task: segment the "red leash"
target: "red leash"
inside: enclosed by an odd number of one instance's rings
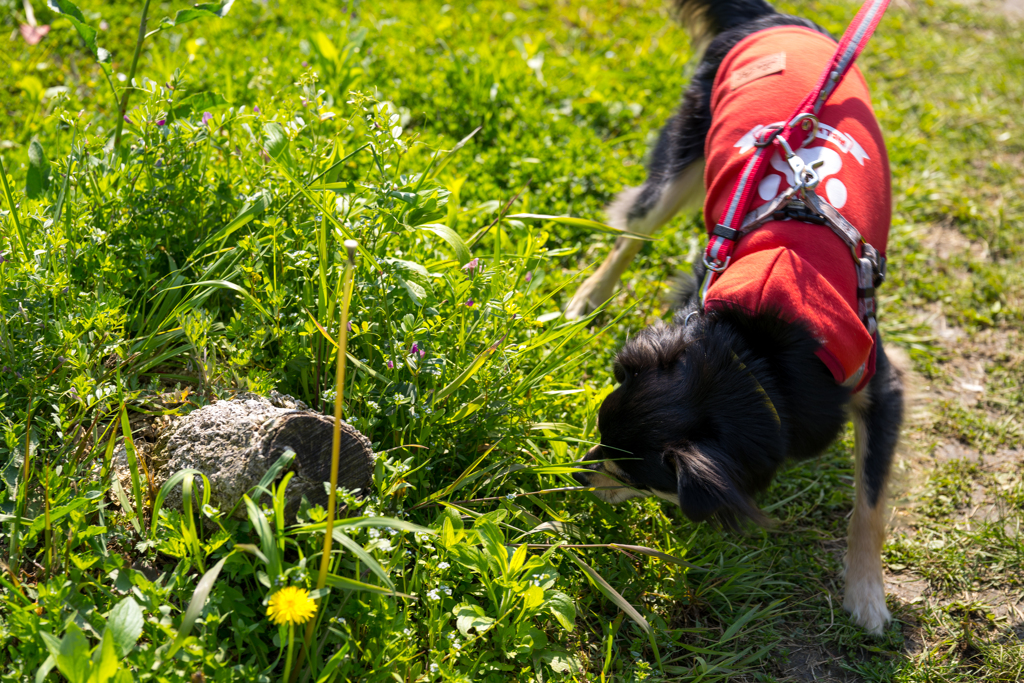
[[[714,228],[704,256],[707,272],[701,288],[701,304],[708,289],[729,264],[736,242],[742,235],[743,222],[757,186],[763,175],[774,151],[773,142],[778,143],[794,170],[796,183],[801,183],[802,164],[792,151],[812,140],[817,130],[817,114],[847,73],[875,30],[891,0],[868,0],[845,32],[829,64],[823,73],[816,87],[806,96],[785,125],[776,127],[766,127],[757,132],[755,150],[743,169],[733,189],[725,212]],[[816,177],[811,169],[811,178]]]

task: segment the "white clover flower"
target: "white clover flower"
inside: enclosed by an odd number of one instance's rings
[[[426,594],[429,599],[433,601],[437,601],[441,599],[437,589],[429,589]]]
[[[442,586],[442,590],[446,593],[447,596],[452,596],[453,592],[451,588],[447,586]]]
[[[431,663],[430,666],[430,672],[432,673],[436,673],[439,669],[438,665],[435,663]]]
[[[439,570],[445,570],[449,568],[450,564],[446,561],[442,561],[437,565]]]
[[[385,539],[378,542],[378,548],[382,551],[386,552],[392,549],[391,541]]]

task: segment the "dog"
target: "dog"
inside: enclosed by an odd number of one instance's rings
[[[874,328],[873,305],[869,321],[856,310],[863,292],[847,246],[826,227],[790,215],[775,218],[739,240],[733,260],[710,288],[700,288],[708,267],[700,262],[682,291],[673,324],[657,324],[628,340],[613,363],[617,386],[598,409],[599,444],[588,451],[577,480],[608,503],[640,495],[655,495],[674,502],[693,521],[710,520],[733,529],[745,520],[766,521],[754,501],[786,460],[816,457],[838,436],[852,416],[855,434],[855,498],[845,559],[845,608],[868,633],[880,635],[891,617],[886,605],[881,557],[886,526],[886,486],[903,416],[903,373],[889,359]],[[624,190],[607,209],[612,225],[647,235],[705,194],[705,221],[713,227],[752,145],[750,117],[766,124],[786,118],[809,91],[836,47],[828,32],[807,19],[778,13],[763,0],[675,0],[676,11],[706,48],[677,114],[663,127],[650,156],[647,179],[641,187]],[[883,255],[892,211],[888,162],[862,77],[853,69],[821,112],[821,124],[798,154],[825,180],[822,197],[860,229],[866,240]],[[641,243],[623,236],[599,270],[578,290],[566,313],[578,317],[604,303]],[[779,157],[756,189],[766,203],[794,178]]]

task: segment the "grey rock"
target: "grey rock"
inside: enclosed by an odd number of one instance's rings
[[[271,400],[252,394],[243,394],[229,401],[219,401],[178,418],[160,438],[147,458],[157,490],[174,474],[184,469],[194,469],[206,475],[210,482],[210,504],[225,513],[234,509],[235,517],[244,518],[247,510],[239,501],[257,485],[275,462],[290,448],[296,453],[291,465],[279,474],[278,480],[288,471],[295,472],[286,489],[286,512],[292,517],[304,495],[313,504],[326,504],[334,421],[332,417],[307,410],[301,401],[273,392]],[[374,461],[370,440],[342,421],[338,486],[367,493],[372,483]],[[122,444],[114,454],[114,466],[119,480],[131,497],[126,454]],[[164,505],[181,510],[181,486],[176,486],[168,494]],[[196,498],[201,500],[202,481],[195,477]]]

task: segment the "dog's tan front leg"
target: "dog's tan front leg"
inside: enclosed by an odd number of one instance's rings
[[[884,480],[881,488],[873,492],[867,482],[868,452],[869,440],[867,423],[864,417],[869,399],[866,390],[854,398],[855,458],[855,503],[849,527],[845,577],[846,584],[844,606],[856,623],[873,635],[880,635],[891,617],[885,601],[884,575],[881,556],[886,533],[886,509]]]
[[[608,257],[594,274],[590,276],[576,292],[565,313],[567,318],[581,318],[610,298],[623,273],[642,246],[642,241],[625,237],[619,237]]]

